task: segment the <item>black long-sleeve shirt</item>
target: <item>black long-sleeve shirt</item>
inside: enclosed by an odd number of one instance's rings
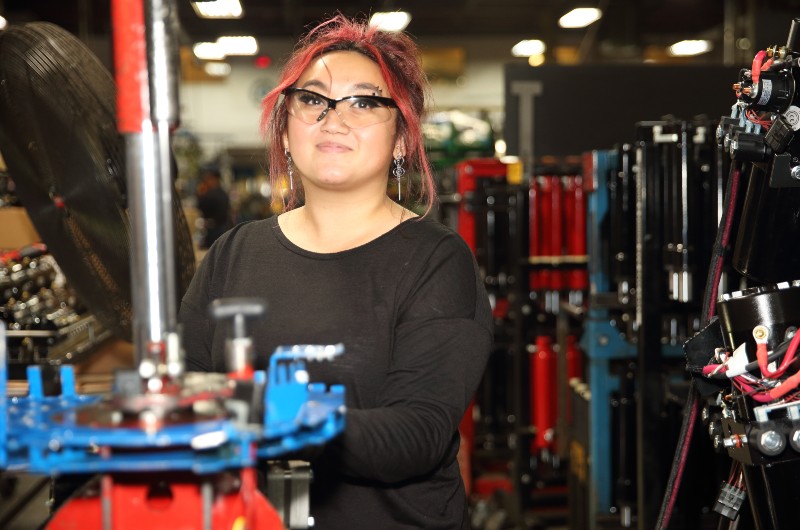
[[[464,490],[456,460],[459,442],[458,424],[482,376],[492,340],[490,306],[472,254],[458,235],[436,221],[412,219],[361,247],[330,254],[311,253],[292,244],[281,232],[276,217],[237,226],[218,241],[204,259],[182,303],[180,312],[188,369],[224,371],[223,356],[226,329],[209,320],[207,306],[215,298],[234,296],[262,296],[268,303],[267,317],[251,331],[259,358],[257,366],[265,367],[269,354],[279,345],[344,343],[345,353],[333,361],[308,363],[311,380],[346,386],[346,426],[344,434],[326,446],[321,456],[312,463],[315,472],[311,496],[311,511],[320,529],[469,528]]]

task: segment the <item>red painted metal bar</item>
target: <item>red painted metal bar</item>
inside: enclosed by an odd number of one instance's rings
[[[111,5],[113,31],[115,78],[117,86],[117,98],[118,130],[122,133],[142,133],[142,125],[150,117],[144,12],[143,0],[113,0]]]

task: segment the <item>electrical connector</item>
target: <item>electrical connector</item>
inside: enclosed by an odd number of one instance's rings
[[[731,520],[735,520],[738,516],[739,512],[746,497],[746,492],[742,489],[726,482],[723,482],[719,496],[714,507],[715,512]]]

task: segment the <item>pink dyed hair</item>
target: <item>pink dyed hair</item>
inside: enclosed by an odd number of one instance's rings
[[[287,126],[288,114],[280,94],[285,88],[292,86],[313,60],[320,56],[333,51],[356,51],[375,61],[388,85],[389,94],[398,104],[397,134],[404,139],[406,150],[406,164],[410,171],[419,173],[421,180],[417,200],[426,206],[426,213],[430,211],[436,199],[436,189],[430,164],[424,149],[421,124],[430,87],[421,65],[418,48],[411,38],[405,34],[381,31],[369,26],[367,22],[349,19],[343,15],[339,14],[310,30],[298,43],[292,55],[283,68],[279,82],[262,100],[261,131],[267,145],[270,179],[274,190],[279,189],[281,177],[287,173],[288,169],[283,146],[283,135]],[[290,209],[298,204],[300,199],[297,184],[286,199],[286,208]]]

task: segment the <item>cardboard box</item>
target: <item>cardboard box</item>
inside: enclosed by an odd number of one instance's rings
[[[36,231],[26,211],[23,207],[7,207],[5,208],[0,208],[0,250],[15,250],[33,244],[42,240]]]

